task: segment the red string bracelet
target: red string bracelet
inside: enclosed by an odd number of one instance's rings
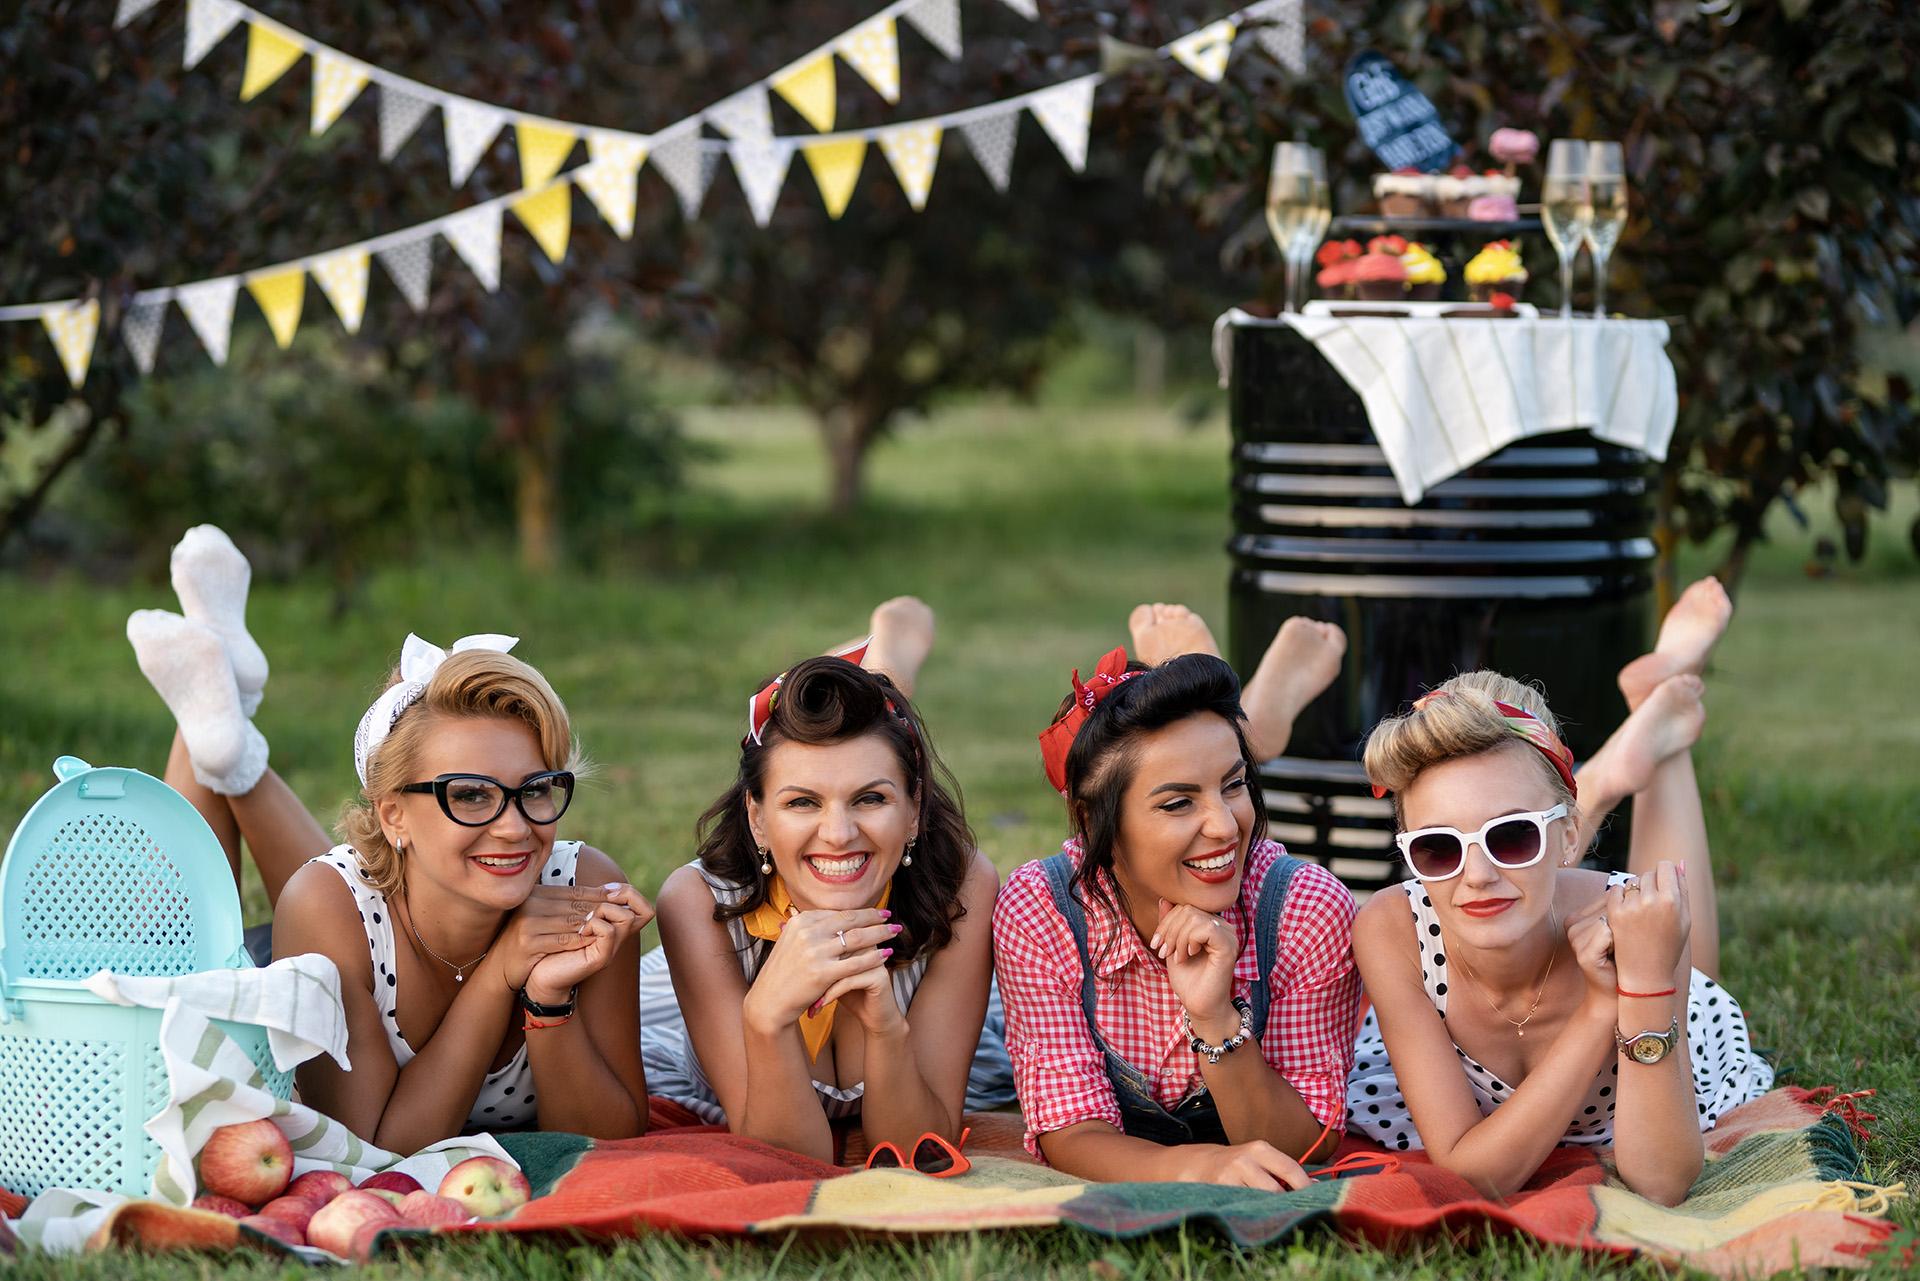
[[[1676,988],[1670,988],[1654,992],[1632,992],[1616,986],[1616,995],[1620,997],[1647,999],[1672,996],[1676,994]]]
[[[573,1014],[569,1014],[564,1017],[550,1022],[537,1021],[530,1015],[523,1020],[523,1032],[532,1030],[557,1028],[571,1020]]]

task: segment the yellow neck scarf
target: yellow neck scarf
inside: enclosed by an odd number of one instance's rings
[[[770,878],[767,900],[741,919],[750,935],[758,939],[776,941],[786,922],[797,910],[782,878],[776,874]],[[803,1012],[798,1021],[810,1061],[816,1060],[831,1035],[837,1001],[826,1004],[817,1013]],[[891,888],[889,883],[872,906],[877,909],[887,905]]]

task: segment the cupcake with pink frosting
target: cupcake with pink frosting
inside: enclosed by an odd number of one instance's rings
[[[1519,166],[1533,163],[1537,156],[1540,143],[1539,137],[1530,131],[1508,128],[1495,130],[1489,141],[1488,147],[1495,160],[1505,165],[1507,176],[1514,177]]]

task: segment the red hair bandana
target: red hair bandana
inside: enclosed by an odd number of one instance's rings
[[[748,730],[743,746],[749,741],[756,745],[762,745],[764,731],[772,716],[780,690],[789,673],[785,670],[750,698]],[[870,635],[864,640],[831,653],[826,656],[841,658],[857,666],[861,663],[873,639]]]
[[[1066,762],[1069,751],[1079,731],[1098,704],[1126,681],[1144,673],[1128,670],[1128,657],[1124,647],[1117,647],[1102,657],[1092,677],[1084,684],[1076,667],[1072,677],[1074,701],[1039,737],[1045,771],[1049,781],[1064,797],[1067,791]]]
[[[1577,787],[1574,777],[1575,758],[1560,738],[1553,733],[1542,720],[1523,708],[1497,700],[1492,701],[1512,732],[1544,755],[1565,783],[1571,795],[1577,798]],[[1428,701],[1449,695],[1449,691],[1434,689],[1413,703],[1414,710],[1420,710]],[[1374,798],[1386,797],[1388,789],[1376,784],[1371,788]]]

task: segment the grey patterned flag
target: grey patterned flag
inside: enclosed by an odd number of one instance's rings
[[[901,16],[949,59],[956,60],[962,56],[962,31],[958,0],[919,0],[902,12]]]
[[[415,240],[405,242],[379,250],[376,255],[413,310],[419,313],[427,304],[430,286],[432,236],[428,235]]]
[[[119,0],[112,25],[117,29],[125,26],[151,8],[159,0]]]
[[[1007,7],[1029,20],[1037,19],[1038,13],[1036,0],[1002,0]]]
[[[431,101],[385,84],[381,86],[379,104],[380,153],[382,161],[390,161],[416,130],[433,105]]]
[[[767,225],[778,199],[790,166],[794,145],[790,139],[772,138],[764,140],[741,140],[731,143],[729,150],[738,178],[756,223],[763,228]]]
[[[197,65],[242,18],[241,7],[232,0],[187,0],[186,35],[184,47],[184,65],[188,70]]]
[[[960,127],[960,132],[983,170],[997,190],[1004,193],[1008,189],[1012,161],[1016,143],[1019,112],[1017,107],[1000,114],[969,122]]]
[[[121,321],[121,334],[141,374],[150,374],[154,367],[167,309],[166,301],[162,300],[156,302],[134,303],[128,309]]]
[[[231,327],[239,282],[237,277],[226,277],[180,287],[175,292],[175,299],[215,364],[223,367],[228,356]]]
[[[681,129],[671,137],[656,141],[649,157],[650,164],[672,187],[678,196],[685,218],[692,219],[697,217],[708,187],[717,171],[720,155],[704,148],[698,127]]]
[[[755,84],[721,101],[705,113],[705,120],[730,138],[763,139],[773,136],[773,126],[765,84]]]
[[[1301,0],[1261,0],[1240,14],[1241,26],[1251,25],[1257,20],[1260,24],[1253,33],[1257,42],[1275,61],[1295,75],[1302,75],[1306,72],[1304,23]]]

